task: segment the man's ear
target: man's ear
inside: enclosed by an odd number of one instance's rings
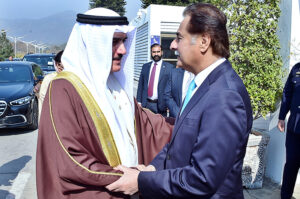
[[[202,34],[200,37],[200,42],[199,46],[201,53],[205,53],[208,49],[210,45],[211,41],[211,39],[210,35],[206,34]]]

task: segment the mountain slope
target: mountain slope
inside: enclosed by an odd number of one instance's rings
[[[76,13],[73,11],[67,11],[60,13],[47,17],[39,19],[0,19],[0,29],[7,30],[7,35],[12,37],[16,36],[18,37],[22,37],[21,40],[26,41],[37,41],[38,43],[42,43],[50,45],[60,45],[67,42],[67,40],[71,32],[73,26],[76,21]]]

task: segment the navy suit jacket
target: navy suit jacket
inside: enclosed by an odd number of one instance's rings
[[[180,68],[175,68],[171,70],[171,74],[165,88],[164,95],[165,102],[167,107],[169,110],[170,117],[175,117],[178,115],[182,101],[182,86],[184,75],[184,69]]]
[[[287,131],[298,133],[300,134],[300,63],[297,63],[292,69],[287,80],[284,88],[279,116],[280,121],[281,120],[285,120],[286,115],[290,110],[290,115],[287,126]]]
[[[175,67],[171,64],[167,62],[162,61],[158,84],[158,100],[157,105],[158,103],[158,109],[160,113],[166,112],[166,108],[163,95],[164,90],[172,68],[174,68]],[[148,83],[150,70],[152,61],[147,63],[142,66],[142,71],[141,71],[139,80],[137,94],[137,98],[136,96],[137,101],[141,103],[143,107],[146,107],[148,94]]]
[[[242,81],[233,69],[230,63],[226,60],[210,73],[192,97],[180,116],[176,118],[171,140],[154,159],[150,164],[154,165],[157,171],[155,172],[140,172],[138,179],[139,190],[143,198],[177,198],[220,199],[243,199],[242,177],[241,179],[243,160],[245,154],[248,137],[252,127],[252,111],[249,97],[246,89]]]

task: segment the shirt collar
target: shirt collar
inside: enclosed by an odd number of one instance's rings
[[[226,59],[225,58],[221,58],[219,59],[209,66],[202,71],[197,74],[194,79],[195,83],[196,83],[197,87],[199,87],[211,72],[217,67],[223,63]]]
[[[162,63],[162,58],[160,61],[156,62],[158,66],[159,65]],[[155,63],[154,59],[152,64],[154,64]]]

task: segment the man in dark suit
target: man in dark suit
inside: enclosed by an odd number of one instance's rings
[[[298,172],[300,165],[300,63],[297,63],[292,69],[287,80],[284,88],[279,116],[278,127],[281,132],[285,132],[285,117],[290,110],[290,115],[288,121],[287,127],[286,144],[286,161],[284,169],[282,186],[281,189],[281,199],[289,199],[292,197],[295,184],[297,177]]]
[[[153,61],[147,63],[142,66],[142,70],[140,75],[137,93],[137,101],[144,107],[149,109],[155,113],[159,113],[166,117],[167,111],[164,100],[163,95],[164,90],[172,68],[175,68],[171,63],[165,62],[161,60],[163,53],[160,44],[153,44],[151,47],[151,56]]]
[[[178,60],[177,65],[195,74],[195,79],[191,82],[179,115],[176,119],[171,140],[154,159],[149,165],[143,169],[139,166],[140,171],[121,166],[117,167],[125,173],[119,180],[106,187],[114,191],[120,191],[126,194],[132,194],[139,191],[143,198],[176,198],[219,199],[244,199],[241,175],[248,137],[252,127],[252,111],[249,96],[243,83],[227,59],[229,55],[229,42],[226,27],[226,16],[217,8],[209,4],[197,3],[187,7],[184,12],[184,18],[179,27],[176,38],[171,44],[171,49],[178,51]]]
[[[169,111],[169,117],[174,117],[174,118],[178,115],[182,101],[186,95],[187,89],[191,81],[194,77],[194,74],[181,68],[175,68],[173,69],[172,69],[164,91],[164,99],[167,107]]]

